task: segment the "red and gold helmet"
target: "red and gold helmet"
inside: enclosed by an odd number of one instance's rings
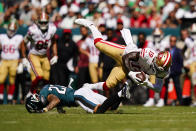
[[[48,28],[49,21],[49,17],[47,13],[43,11],[38,15],[37,23],[38,27],[43,31],[46,31]]]
[[[16,21],[13,21],[8,25],[7,34],[9,37],[13,37],[17,31],[17,25]]]
[[[155,64],[154,62],[156,68],[160,71],[165,71],[169,69],[172,63],[172,59],[171,54],[169,51],[162,51],[160,52],[159,52],[155,60]]]

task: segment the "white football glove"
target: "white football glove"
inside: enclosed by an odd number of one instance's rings
[[[134,83],[138,85],[140,83],[140,79],[136,77],[136,74],[142,73],[140,72],[135,72],[131,71],[128,73],[128,77],[129,76],[131,80],[133,80]]]
[[[57,63],[58,59],[58,56],[53,56],[51,60],[50,61],[51,66],[52,65],[56,63]]]
[[[23,63],[19,63],[19,64],[17,68],[17,74],[22,74],[23,72]]]
[[[23,58],[22,61],[22,63],[24,67],[28,67],[29,62],[27,58]]]

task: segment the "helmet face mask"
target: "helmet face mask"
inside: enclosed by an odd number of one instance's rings
[[[42,104],[39,98],[39,95],[38,94],[34,94],[30,96],[31,97],[26,98],[25,106],[28,112],[31,113],[35,113],[42,109]]]
[[[17,26],[16,22],[12,22],[8,25],[7,34],[9,38],[10,36],[10,38],[14,36],[17,31]]]
[[[42,30],[40,31],[47,31],[49,23],[49,16],[44,12],[42,12],[38,17],[37,24],[40,29]]]

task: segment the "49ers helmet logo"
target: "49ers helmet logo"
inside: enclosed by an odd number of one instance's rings
[[[168,70],[170,67],[172,63],[172,60],[170,52],[166,51],[163,51],[159,52],[157,57],[156,60],[155,65],[159,70],[163,71],[164,70]]]

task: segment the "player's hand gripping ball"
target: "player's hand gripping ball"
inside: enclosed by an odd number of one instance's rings
[[[146,79],[146,75],[142,70],[140,73],[136,74],[136,77],[139,78],[140,82],[144,82]]]

